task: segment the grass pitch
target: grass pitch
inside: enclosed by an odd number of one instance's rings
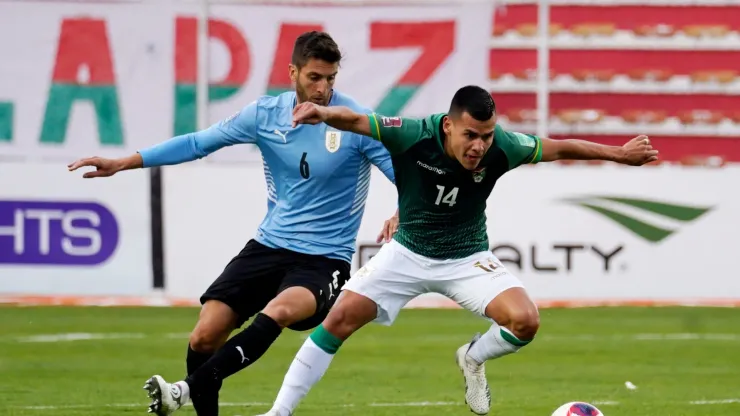
[[[492,415],[520,415],[547,416],[563,402],[581,400],[596,403],[607,416],[634,415],[686,416],[715,415],[740,415],[740,309],[665,308],[542,309],[541,330],[536,341],[518,353],[486,364],[493,395]],[[142,386],[148,377],[158,372],[171,382],[183,377],[187,337],[197,318],[196,308],[0,307],[0,414],[13,416],[84,415],[94,416],[146,414],[148,402]],[[404,310],[395,325],[389,328],[372,324],[359,332],[343,346],[327,374],[300,406],[295,416],[361,415],[366,416],[470,415],[464,400],[463,380],[454,362],[454,350],[477,332],[487,330],[487,322],[461,310]],[[268,410],[294,355],[308,333],[285,332],[261,360],[226,381],[221,394],[223,416],[256,415]],[[638,386],[634,391],[624,387],[627,380]],[[177,414],[195,415],[190,406]]]

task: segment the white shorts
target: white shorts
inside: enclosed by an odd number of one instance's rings
[[[377,304],[378,312],[375,322],[385,325],[391,325],[402,308],[411,300],[421,294],[435,292],[450,298],[464,308],[485,317],[485,308],[498,295],[509,288],[523,287],[521,281],[511,274],[490,251],[483,251],[461,259],[441,260],[424,257],[411,251],[393,239],[383,246],[379,251],[366,265],[356,272],[344,286],[343,290],[351,291],[369,298]]]

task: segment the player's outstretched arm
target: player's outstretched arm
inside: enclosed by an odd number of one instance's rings
[[[199,159],[228,144],[222,140],[213,127],[206,130],[175,137],[140,151],[128,157],[113,159],[94,157],[77,160],[68,166],[69,171],[74,171],[83,167],[93,167],[97,170],[84,173],[82,178],[109,177],[121,171],[147,167],[154,167],[179,164]]]
[[[80,159],[68,165],[70,172],[83,167],[93,167],[97,169],[83,174],[83,178],[108,177],[124,170],[180,164],[202,158],[226,146],[242,143],[257,143],[256,126],[257,103],[253,102],[231,117],[219,122],[204,130],[175,137],[163,142],[142,150],[133,155],[124,158],[110,159],[95,157]]]
[[[366,136],[372,136],[368,115],[357,113],[347,107],[337,106],[328,107],[317,105],[311,102],[305,102],[296,106],[293,111],[293,128],[300,124],[318,124],[322,122],[339,130],[351,132]]]
[[[109,159],[98,157],[93,157],[80,159],[68,165],[68,171],[74,171],[83,167],[94,167],[96,170],[84,173],[82,178],[109,177],[120,171],[141,168],[143,167],[143,160],[140,153],[135,154],[124,158],[114,159]]]
[[[609,146],[582,140],[571,139],[565,140],[558,140],[545,138],[541,139],[542,151],[542,162],[562,160],[598,160],[611,161],[626,165],[639,166],[658,160],[658,151],[653,148],[648,137],[643,134],[634,138],[622,146]]]

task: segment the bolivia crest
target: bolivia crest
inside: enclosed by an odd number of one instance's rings
[[[474,182],[479,183],[485,178],[485,167],[481,168],[480,168],[473,171],[473,178]]]

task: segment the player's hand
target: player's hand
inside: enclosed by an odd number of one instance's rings
[[[650,139],[645,135],[641,135],[634,138],[622,146],[624,153],[622,163],[634,166],[641,166],[648,163],[653,162],[658,160],[658,150],[653,149]]]
[[[398,212],[393,216],[385,221],[383,227],[376,240],[376,243],[383,243],[390,242],[393,236],[396,232],[398,228],[399,221]]]
[[[293,110],[293,118],[292,127],[294,128],[299,124],[310,124],[314,125],[325,121],[326,118],[325,113],[325,108],[311,102],[304,102],[297,105]]]
[[[68,170],[71,172],[83,167],[95,167],[97,170],[84,173],[82,178],[109,177],[123,169],[123,165],[119,160],[109,159],[98,157],[91,157],[78,160],[68,165]]]

